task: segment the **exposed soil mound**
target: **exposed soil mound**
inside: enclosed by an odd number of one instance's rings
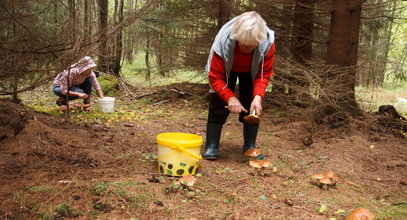
[[[27,167],[41,167],[45,164],[49,163],[53,161],[63,162],[71,165],[76,164],[95,167],[101,164],[106,155],[102,153],[97,153],[97,149],[93,149],[86,137],[82,136],[86,132],[75,130],[73,131],[50,127],[39,121],[35,120],[28,120],[25,125],[23,130],[17,134],[14,138],[9,138],[5,141],[2,153],[8,155],[0,164],[5,169],[18,168]]]
[[[105,162],[109,161],[110,156],[95,147],[98,139],[92,138],[92,132],[80,127],[64,122],[58,122],[56,118],[51,124],[52,118],[25,108],[21,105],[5,100],[0,100],[0,156],[2,159],[0,162],[0,173],[3,175],[21,173],[24,169],[50,167],[49,166],[57,167],[57,164],[64,166],[69,165],[93,167],[101,166]],[[42,119],[47,122],[43,124]]]

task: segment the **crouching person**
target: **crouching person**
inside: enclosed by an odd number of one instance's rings
[[[90,106],[91,98],[92,87],[96,92],[99,98],[103,98],[104,96],[103,92],[98,82],[95,73],[92,71],[95,69],[96,65],[90,56],[85,56],[76,63],[70,66],[70,68],[64,70],[58,74],[54,80],[53,85],[53,92],[59,97],[56,103],[59,106],[66,106],[67,102],[66,97],[72,100],[80,98],[84,100],[85,108],[86,111],[90,110]]]

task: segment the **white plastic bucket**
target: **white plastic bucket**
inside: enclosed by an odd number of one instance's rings
[[[105,97],[101,99],[99,99],[100,108],[102,112],[114,112],[114,106],[115,98],[113,97]]]

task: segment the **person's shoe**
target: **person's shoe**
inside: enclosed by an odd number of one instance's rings
[[[90,104],[84,104],[83,106],[83,110],[86,112],[91,112],[92,110]]]
[[[248,150],[254,148],[256,148],[256,140],[259,127],[259,125],[254,125],[244,124],[243,129],[244,142],[243,149],[243,153]]]
[[[59,97],[56,102],[56,103],[58,106],[62,106],[67,105],[67,103],[65,97]]]
[[[222,124],[209,123],[207,124],[206,135],[205,151],[203,157],[203,158],[209,160],[216,160],[219,154],[219,142],[221,134],[222,126]]]
[[[84,111],[89,112],[91,111],[90,104],[91,100],[91,96],[89,94],[88,98],[84,99],[83,105]]]

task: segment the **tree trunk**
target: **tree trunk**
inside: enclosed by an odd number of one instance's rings
[[[388,58],[389,49],[391,41],[392,32],[394,20],[395,12],[397,9],[397,0],[393,0],[391,16],[390,16],[388,29],[387,32],[386,42],[385,49],[385,54],[383,60],[380,64],[381,64],[378,69],[378,70],[380,74],[377,79],[377,84],[378,86],[382,86],[384,81],[384,75],[385,75]]]
[[[13,81],[11,86],[14,92],[15,92],[13,95],[13,99],[16,103],[18,100],[18,93],[15,91],[18,91],[18,87],[19,81],[18,73],[14,72],[13,77]],[[16,31],[17,33],[16,21],[13,19],[12,25],[13,29],[12,31],[13,39],[16,39]],[[15,4],[16,4],[13,0],[11,3],[12,8],[11,11],[13,17],[16,16]],[[16,57],[14,56],[12,56],[11,62],[13,67],[16,63]]]
[[[99,10],[99,40],[100,40],[98,49],[99,53],[99,60],[98,58],[99,64],[99,68],[104,72],[110,72],[109,67],[108,60],[107,35],[107,31],[108,11],[108,0],[98,0]]]
[[[123,30],[122,26],[123,18],[124,0],[120,0],[119,4],[118,13],[118,23],[119,27],[116,34],[117,34],[116,37],[115,54],[114,59],[113,74],[114,74],[119,77],[120,77],[121,64],[122,50],[123,44],[122,40]]]
[[[91,38],[91,27],[92,25],[90,23],[92,17],[90,16],[92,15],[91,10],[91,6],[89,0],[84,0],[84,35],[85,35],[84,37],[86,42],[90,42],[89,41]]]
[[[231,15],[230,11],[230,7],[231,1],[229,0],[219,0],[219,9],[218,26],[218,30],[220,30],[220,29],[223,25],[229,21]]]
[[[292,57],[296,64],[302,67],[306,67],[309,63],[309,61],[312,57],[312,45],[314,18],[314,10],[315,0],[296,0],[295,3],[293,22],[293,38],[291,50]],[[290,85],[289,92],[291,99],[310,100],[311,98],[308,92],[309,90],[309,84],[307,80],[302,71],[297,71],[292,73],[290,78],[289,76]]]
[[[291,53],[292,53],[293,59],[301,65],[306,65],[308,60],[312,58],[312,45],[314,18],[314,10],[315,0],[296,0],[295,5],[294,26],[293,30],[293,34],[294,40]]]
[[[292,25],[294,21],[294,17],[292,16],[293,6],[293,2],[291,1],[288,1],[284,2],[283,8],[280,12],[279,19],[278,18],[281,27],[279,32],[275,32],[278,38],[278,44],[274,45],[276,46],[276,50],[277,52],[278,50],[282,57],[288,57],[289,55],[290,42],[292,30]]]
[[[69,29],[71,36],[70,35],[72,43],[73,44],[75,44],[76,40],[76,7],[75,0],[68,0],[68,4],[69,18]]]
[[[124,59],[128,61],[131,65],[133,62],[133,50],[134,52],[133,43],[134,39],[133,38],[133,31],[131,30],[135,29],[134,24],[128,26],[124,36],[126,40],[124,42],[125,46],[124,47]],[[128,10],[126,10],[131,12],[136,9],[137,4],[137,0],[135,5],[133,2],[133,0],[129,0],[128,3]]]
[[[162,43],[162,38],[163,34],[159,31],[158,33],[158,37],[156,59],[157,67],[158,71],[161,76],[166,76],[166,72],[165,64],[163,58],[163,52],[164,54]]]
[[[53,11],[54,9],[53,15],[54,23],[57,24],[59,23],[58,12],[58,6],[59,8],[58,3],[59,2],[55,1],[53,3]]]
[[[150,51],[150,40],[149,31],[147,25],[146,26],[146,47],[145,54],[146,72],[146,78],[145,76],[146,81],[149,81],[151,85],[151,75],[150,58],[149,59]]]
[[[356,68],[358,48],[358,42],[360,25],[362,0],[332,0],[332,11],[329,35],[329,41],[327,53],[327,63],[337,65],[340,67],[351,67],[334,73],[330,73],[331,76],[337,78],[335,90],[334,92],[337,99],[337,103],[341,110],[351,113],[352,115],[356,115],[360,113],[355,97],[355,84]]]

